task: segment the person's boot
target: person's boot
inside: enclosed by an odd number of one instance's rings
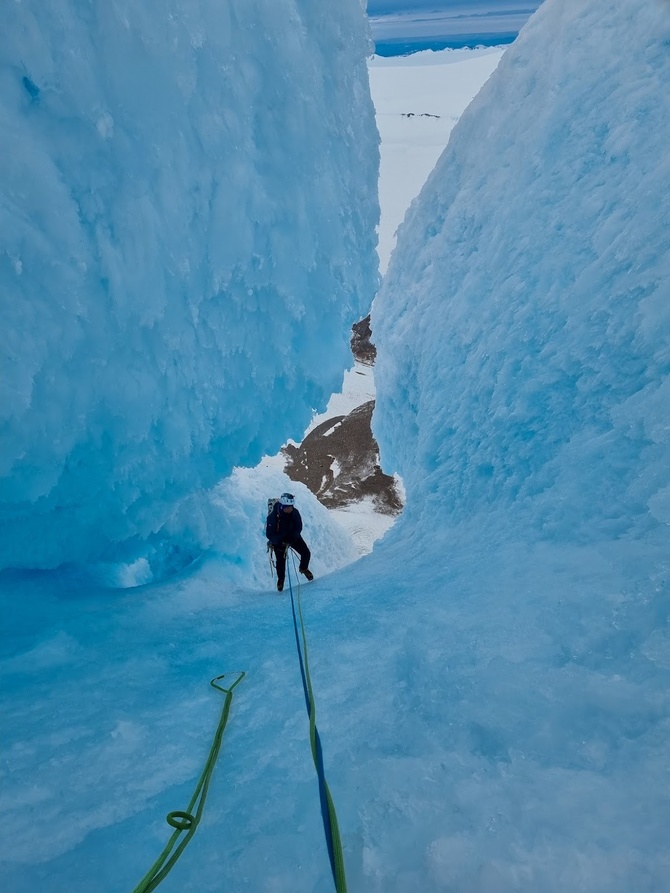
[[[282,593],[284,586],[284,580],[278,580],[277,583],[277,590]]]
[[[305,570],[300,570],[300,574],[301,573],[306,576],[306,577],[308,581],[312,581],[313,580],[313,576],[312,572],[308,569],[303,569]]]

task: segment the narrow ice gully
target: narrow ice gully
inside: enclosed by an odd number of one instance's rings
[[[378,350],[376,428],[388,469],[401,471],[407,490],[407,511],[373,554],[338,573],[323,576],[343,552],[328,519],[299,491],[314,549],[325,565],[304,594],[319,724],[342,833],[350,890],[605,891],[664,891],[670,876],[668,766],[670,654],[668,578],[670,427],[668,290],[670,278],[668,155],[670,18],[664,3],[546,1],[458,123],[445,152],[404,222],[374,313]],[[165,841],[164,814],[187,802],[219,713],[207,680],[223,670],[246,670],[210,796],[206,820],[164,889],[331,890],[286,602],[258,591],[263,567],[250,533],[247,548],[226,554],[224,536],[196,568],[163,584],[113,594],[65,574],[4,574],[3,603],[12,637],[2,665],[5,709],[11,721],[3,758],[8,858],[3,869],[10,890],[130,890]],[[285,483],[270,468],[258,477],[241,472],[218,488],[209,523],[260,529],[263,497]]]

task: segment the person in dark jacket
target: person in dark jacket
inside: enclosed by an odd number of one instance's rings
[[[310,581],[314,578],[309,568],[311,553],[301,534],[302,530],[302,520],[299,512],[295,506],[295,497],[289,493],[283,493],[268,516],[266,524],[266,536],[273,549],[276,558],[277,586],[278,591],[283,591],[285,577],[286,555],[289,547],[294,549],[300,556],[299,571]]]

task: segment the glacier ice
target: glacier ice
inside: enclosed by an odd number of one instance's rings
[[[373,326],[380,344],[375,431],[389,466],[403,474],[410,509],[430,517],[441,503],[450,522],[504,512],[506,527],[512,519],[542,535],[579,540],[643,533],[656,526],[662,536],[670,533],[661,519],[670,465],[668,366],[670,331],[670,212],[668,134],[670,83],[666,52],[670,21],[661,2],[648,3],[642,11],[626,0],[611,5],[545,2],[454,129],[449,144],[400,229],[398,246],[374,309]]]
[[[171,519],[181,499],[229,474],[235,465],[252,464],[304,429],[314,407],[323,407],[348,360],[348,326],[369,308],[377,282],[376,251],[378,139],[364,61],[368,46],[362,7],[356,0],[322,6],[307,0],[157,2],[153,0],[88,5],[62,0],[48,6],[30,0],[5,6],[0,37],[0,278],[3,366],[0,388],[0,566],[47,567],[126,554],[129,559]]]
[[[665,840],[670,804],[663,778],[668,764],[670,568],[670,391],[670,154],[670,16],[665,2],[545,0],[452,132],[450,142],[405,219],[371,318],[378,349],[375,427],[385,470],[401,473],[408,493],[404,514],[368,562],[346,576],[351,588],[376,588],[375,571],[383,576],[384,613],[378,619],[387,654],[370,665],[378,700],[390,699],[366,731],[377,743],[355,779],[374,773],[362,797],[370,890],[438,889],[504,891],[665,891],[670,869]],[[382,864],[388,852],[394,855],[393,880]]]
[[[487,893],[664,893],[668,886],[670,675],[668,528],[667,254],[668,20],[663,2],[547,0],[463,120],[404,227],[377,307],[378,427],[388,465],[401,467],[408,488],[406,513],[370,556],[305,588],[303,602],[324,760],[342,834],[349,890],[382,893],[454,890]],[[160,890],[332,891],[288,604],[262,576],[261,498],[282,485],[270,471],[234,473],[206,505],[229,512],[217,550],[183,575],[155,585],[111,593],[60,571],[0,574],[2,706],[3,884],[14,893],[131,890],[167,840],[166,811],[184,807],[201,770],[221,705],[207,680],[224,671],[245,670],[198,835]],[[309,509],[308,540],[329,561],[341,548],[316,506]],[[234,519],[248,540],[233,556],[223,554]]]

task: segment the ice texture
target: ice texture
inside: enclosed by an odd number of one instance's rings
[[[368,41],[361,4],[356,0],[323,5],[310,0],[121,2],[89,4],[63,0],[46,5],[30,0],[4,5],[0,44],[0,281],[3,362],[0,384],[0,566],[45,567],[112,556],[160,532],[184,497],[225,477],[235,465],[252,464],[304,430],[314,408],[323,408],[348,362],[348,328],[369,308],[377,283],[376,254],[378,141],[365,64]]]
[[[353,893],[466,893],[667,893],[670,875],[668,766],[670,762],[670,607],[668,437],[668,130],[670,18],[663,0],[546,0],[455,130],[445,155],[408,217],[375,312],[379,356],[377,424],[389,472],[400,467],[408,489],[405,513],[371,555],[329,576],[345,547],[317,505],[295,487],[317,578],[301,591],[325,769],[342,836],[348,888]],[[223,699],[207,685],[219,672],[243,670],[199,831],[159,891],[314,893],[333,891],[288,598],[273,591],[262,537],[263,502],[286,484],[267,460],[260,469],[234,472],[200,508],[226,516],[208,527],[214,550],[173,580],[114,593],[67,571],[0,573],[2,710],[0,815],[4,832],[0,882],[11,893],[110,893],[133,889],[167,842],[166,812],[185,808],[206,760]],[[141,560],[125,568],[129,578],[142,576]]]
[[[405,219],[371,318],[378,349],[374,425],[385,471],[401,473],[408,493],[404,514],[373,555],[345,577],[350,592],[383,587],[384,607],[374,639],[384,640],[385,654],[371,662],[369,682],[379,701],[388,698],[366,730],[376,744],[356,776],[370,779],[362,792],[367,890],[583,891],[666,891],[670,870],[666,840],[670,809],[667,784],[670,718],[670,284],[670,8],[666,2],[545,0],[453,130],[448,146]],[[385,868],[386,854],[393,853],[393,874]]]
[[[642,7],[625,0],[610,4],[548,1],[534,16],[454,129],[448,146],[404,222],[380,296],[375,301],[373,326],[379,345],[375,430],[388,466],[402,474],[407,488],[409,524],[432,518],[440,506],[447,525],[503,512],[505,526],[513,523],[538,536],[577,542],[656,533],[667,537],[670,460],[670,172],[670,68],[667,61],[670,24],[667,5],[657,0]]]

